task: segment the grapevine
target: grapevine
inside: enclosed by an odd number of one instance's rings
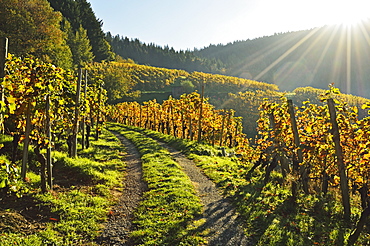
[[[75,98],[77,82],[74,72],[62,69],[51,64],[43,62],[37,59],[29,58],[19,58],[9,54],[6,64],[6,75],[2,83],[4,98],[2,103],[1,112],[4,119],[5,133],[12,135],[14,139],[13,143],[23,143],[22,179],[26,178],[28,158],[28,146],[32,142],[38,160],[41,164],[42,191],[46,191],[46,178],[48,178],[49,188],[52,188],[52,179],[50,149],[55,147],[55,141],[67,140],[71,136],[74,122],[74,112],[76,108]],[[104,92],[101,86],[101,80],[92,77],[90,84],[86,89],[83,102],[79,104],[82,113],[76,121],[81,121],[82,117],[87,119],[86,123],[90,125],[93,121],[98,122],[98,112],[104,113],[104,103],[106,99]],[[12,160],[13,164],[7,166],[14,166],[17,160],[15,152],[17,148],[13,148]],[[47,149],[47,157],[43,155],[41,149]],[[47,165],[49,177],[46,177],[45,169]],[[95,124],[100,127],[98,123]]]

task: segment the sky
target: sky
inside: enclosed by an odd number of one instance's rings
[[[345,24],[350,25],[370,17],[370,0],[365,0],[89,0],[97,18],[103,21],[103,30],[112,34],[139,40],[145,43],[153,43],[160,46],[168,45],[176,50],[187,50],[200,49],[213,44],[225,44],[239,40],[247,40],[283,32],[305,30],[330,24]]]

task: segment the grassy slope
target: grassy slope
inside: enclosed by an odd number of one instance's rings
[[[110,206],[115,202],[109,190],[115,187],[120,187],[123,176],[124,163],[121,154],[124,151],[119,142],[110,132],[104,131],[99,141],[92,141],[92,146],[89,150],[80,151],[78,159],[70,159],[65,153],[59,152],[53,152],[54,162],[55,182],[56,187],[53,192],[42,194],[39,189],[32,189],[31,195],[39,202],[39,206],[45,207],[49,207],[51,211],[55,215],[46,226],[46,229],[30,235],[12,232],[3,232],[0,236],[0,245],[44,245],[48,244],[53,245],[80,245],[85,244],[94,245],[93,240],[99,233],[101,229],[101,223],[106,220]],[[39,176],[31,172],[27,174],[31,187],[39,187]]]

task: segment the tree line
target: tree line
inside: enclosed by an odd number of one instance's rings
[[[172,69],[181,69],[189,72],[198,71],[210,73],[223,73],[223,64],[219,59],[213,58],[202,58],[196,55],[190,50],[182,51],[184,50],[177,51],[167,46],[162,47],[153,43],[146,44],[137,39],[131,39],[118,35],[113,36],[110,32],[106,33],[106,37],[112,48],[115,53],[125,59],[131,59],[140,64],[149,64],[156,67],[162,67]]]

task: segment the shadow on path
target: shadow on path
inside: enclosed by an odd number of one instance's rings
[[[126,152],[125,161],[127,165],[126,169],[126,173],[123,184],[124,186],[124,190],[122,194],[119,194],[119,201],[116,206],[114,206],[110,212],[110,216],[108,221],[105,225],[104,231],[98,239],[99,245],[125,245],[130,246],[134,244],[129,237],[133,227],[132,223],[134,216],[134,212],[142,198],[143,193],[147,190],[147,186],[142,178],[142,172],[141,159],[138,151],[132,143],[122,136],[114,132],[113,132],[126,148]]]
[[[193,183],[204,206],[204,210],[201,219],[205,219],[205,222],[199,229],[208,233],[208,241],[210,246],[234,246],[251,245],[249,240],[245,234],[242,227],[240,226],[243,222],[232,205],[228,202],[227,198],[224,198],[218,190],[215,184],[202,173],[200,169],[196,166],[194,162],[188,159],[179,151],[174,149],[163,143],[159,143],[165,148],[169,150],[174,160],[180,164]]]

